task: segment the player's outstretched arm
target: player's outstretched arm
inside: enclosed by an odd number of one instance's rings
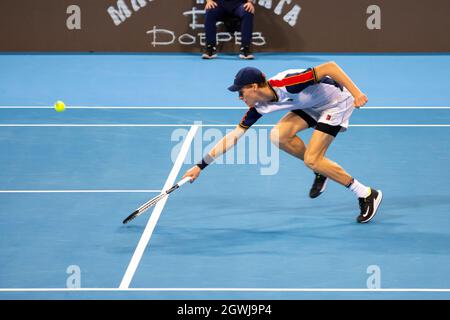
[[[368,100],[366,95],[363,93],[361,91],[346,73],[342,70],[338,64],[333,61],[329,61],[314,68],[317,80],[319,80],[326,76],[328,76],[332,78],[340,84],[347,88],[354,98],[354,103],[355,107],[361,107],[366,104]]]
[[[239,139],[245,134],[246,130],[238,125],[234,130],[229,133],[216,144],[205,156],[200,163],[187,170],[183,176],[183,178],[188,176],[192,177],[191,183],[196,179],[197,179],[203,169],[208,165],[213,162],[216,158],[225,153],[236,144]]]

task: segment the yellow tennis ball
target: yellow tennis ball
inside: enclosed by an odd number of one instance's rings
[[[65,106],[64,102],[60,101],[57,101],[54,106],[54,107],[57,112],[61,112],[65,110]]]

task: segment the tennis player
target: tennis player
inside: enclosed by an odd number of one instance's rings
[[[368,223],[375,215],[382,199],[382,192],[365,185],[354,178],[339,165],[326,157],[326,152],[338,133],[347,130],[349,123],[349,119],[355,107],[359,108],[365,105],[368,99],[341,68],[334,62],[328,62],[309,69],[292,69],[281,72],[268,80],[259,69],[248,67],[243,68],[235,75],[234,84],[227,89],[234,92],[239,92],[239,97],[249,108],[247,112],[237,127],[214,146],[199,163],[187,171],[183,177],[192,176],[191,183],[195,180],[206,166],[210,164],[219,156],[234,146],[237,142],[254,123],[265,114],[282,110],[288,111],[286,115],[281,119],[271,131],[271,142],[291,155],[300,159],[315,173],[315,178],[309,194],[311,198],[317,197],[325,190],[328,180],[330,179],[350,189],[359,200],[360,212],[357,218],[358,223]],[[308,128],[315,128],[307,147],[296,134]]]

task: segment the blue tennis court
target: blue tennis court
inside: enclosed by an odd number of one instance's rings
[[[205,62],[192,54],[0,54],[0,299],[450,299],[450,185],[450,90],[450,57],[444,54],[338,54],[261,54],[252,62],[240,61],[233,55],[221,55],[220,59]],[[333,182],[319,199],[309,199],[308,193],[313,177],[311,171],[300,161],[275,148],[269,141],[270,129],[285,113],[275,113],[264,116],[228,158],[207,168],[196,182],[170,195],[165,202],[125,225],[121,221],[137,207],[180,179],[185,171],[198,161],[211,144],[237,125],[247,109],[237,96],[227,91],[238,69],[248,65],[258,67],[270,76],[288,68],[307,68],[331,60],[336,61],[369,97],[369,104],[353,113],[348,132],[338,135],[327,155],[356,177],[384,191],[384,199],[376,218],[365,226],[355,222],[359,209],[354,194]],[[68,108],[59,114],[52,108],[56,100],[63,100]],[[251,155],[255,140],[258,148],[253,159]],[[300,136],[307,142],[311,131]]]

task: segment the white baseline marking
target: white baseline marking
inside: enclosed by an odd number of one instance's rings
[[[124,289],[128,288],[147,245],[168,198],[168,196],[157,203],[148,221],[145,229],[141,237],[125,273],[119,287],[120,289]],[[163,190],[166,190],[173,186],[186,156],[192,141],[199,127],[198,125],[192,125],[187,135],[170,173],[164,185]]]
[[[155,189],[147,190],[143,189],[141,190],[0,190],[0,193],[159,193],[162,191],[160,190],[153,190]]]
[[[450,288],[385,288],[375,289],[353,288],[1,288],[0,292],[97,292],[175,292],[369,292],[432,292],[438,293],[441,292],[450,292]]]

